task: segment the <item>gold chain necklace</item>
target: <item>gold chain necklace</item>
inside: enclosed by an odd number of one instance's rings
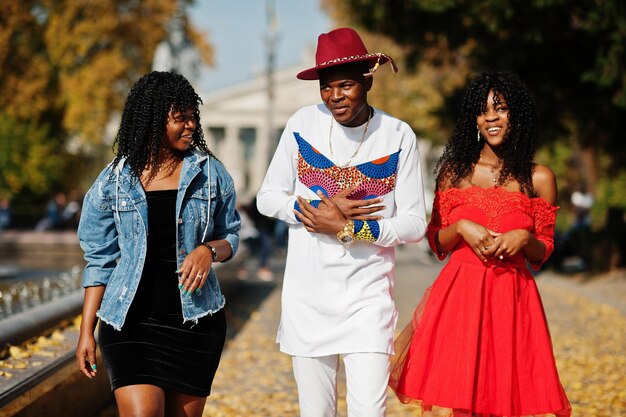
[[[337,165],[338,167],[343,168],[347,167],[352,161],[353,159],[358,153],[365,139],[368,129],[372,113],[371,109],[368,108],[369,112],[368,117],[363,133],[361,140],[355,151],[346,163],[341,165]],[[329,145],[331,157],[334,161],[334,156],[332,142],[332,133],[334,117],[331,114],[331,119],[329,133]]]
[[[479,161],[488,166],[491,173],[493,177],[493,182],[495,183],[497,182],[498,172],[494,172],[494,168],[495,168],[499,165],[495,165],[489,164],[482,159],[482,155],[479,155]]]

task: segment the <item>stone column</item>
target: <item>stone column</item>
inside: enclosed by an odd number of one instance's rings
[[[239,126],[232,124],[225,125],[225,136],[223,149],[225,152],[218,156],[223,163],[233,179],[238,193],[242,191],[241,187],[243,186],[243,163],[244,165],[242,148],[239,138]]]
[[[256,157],[251,168],[252,175],[250,187],[250,191],[255,192],[256,194],[262,183],[268,166],[268,162],[272,156],[273,149],[270,149],[271,143],[270,135],[268,132],[267,124],[262,124],[258,126],[257,134],[256,153]]]

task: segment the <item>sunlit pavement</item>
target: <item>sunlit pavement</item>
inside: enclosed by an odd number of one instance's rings
[[[626,293],[626,277],[622,274],[585,283],[578,279],[562,277],[547,271],[537,277],[551,331],[558,367],[567,394],[573,406],[573,416],[626,416]],[[235,337],[227,345],[204,413],[204,417],[253,417],[285,417],[298,416],[297,394],[291,371],[291,357],[279,352],[275,340],[280,311],[280,285],[276,286]],[[398,330],[402,329],[409,319],[424,290],[431,284],[442,265],[426,254],[423,246],[410,245],[397,250],[395,298],[400,312]],[[415,408],[399,403],[390,390],[388,416],[419,416]],[[340,381],[339,416],[346,416],[345,383]],[[276,277],[282,276],[282,259],[273,259],[272,267]]]

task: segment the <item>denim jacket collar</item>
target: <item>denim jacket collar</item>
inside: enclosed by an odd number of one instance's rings
[[[187,151],[182,162],[181,177],[179,181],[179,189],[186,189],[194,178],[199,173],[204,169],[208,178],[207,185],[208,187],[211,179],[210,170],[210,159],[209,155],[198,151],[194,149]],[[145,197],[145,191],[138,181],[132,181],[131,167],[125,164],[126,158],[122,157],[115,167],[111,167],[115,173],[116,183],[115,213],[119,220],[119,212],[117,209],[119,201],[119,192],[120,188],[125,191],[128,195]],[[206,226],[202,234],[203,242],[207,237],[208,226],[210,222],[210,207],[211,201],[209,192]],[[177,211],[176,213],[177,219],[180,215],[179,210],[181,206],[181,202],[177,200]]]

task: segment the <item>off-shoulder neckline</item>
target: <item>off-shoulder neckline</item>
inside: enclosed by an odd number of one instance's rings
[[[438,190],[435,191],[435,194],[439,194],[443,195],[453,191],[462,192],[469,191],[467,190],[477,189],[481,191],[489,191],[493,190],[495,191],[500,190],[505,193],[517,195],[521,196],[530,202],[535,201],[542,201],[550,207],[559,208],[559,206],[554,205],[549,202],[543,197],[530,197],[522,192],[518,190],[519,191],[511,191],[499,186],[489,187],[482,187],[475,185],[463,188],[452,187],[442,191]]]

